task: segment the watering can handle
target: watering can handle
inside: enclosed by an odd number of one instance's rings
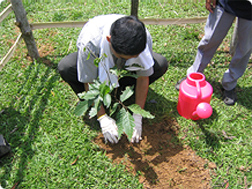
[[[197,80],[196,82],[197,94],[197,99],[200,99],[201,97],[201,91],[200,84]]]

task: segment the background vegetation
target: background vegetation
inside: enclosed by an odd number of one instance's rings
[[[31,62],[27,57],[27,52],[24,42],[20,44],[13,57],[0,73],[0,133],[3,134],[12,147],[12,151],[10,155],[0,159],[0,185],[5,188],[75,188],[143,188],[136,177],[125,172],[123,165],[114,165],[96,145],[91,141],[100,131],[96,124],[85,123],[83,119],[73,115],[73,111],[78,100],[67,84],[63,82],[56,70],[58,62],[69,53],[76,51],[76,40],[81,28],[36,29],[33,33],[39,50],[43,57],[40,61]],[[181,127],[179,137],[181,141],[192,148],[202,157],[216,163],[216,169],[212,177],[212,188],[223,188],[228,181],[231,188],[243,188],[247,185],[252,184],[252,143],[251,139],[252,133],[251,125],[252,121],[252,90],[251,81],[252,77],[251,60],[245,73],[238,83],[238,102],[235,106],[229,107],[222,102],[222,95],[220,81],[232,57],[227,53],[232,29],[218,50],[205,72],[207,81],[211,83],[214,89],[212,100],[213,114],[209,119],[198,121],[186,120],[178,114],[176,109],[178,94],[174,87],[175,83],[186,74],[187,68],[193,63],[198,43],[204,32],[204,24],[188,24],[184,25],[174,25],[162,26],[146,25],[153,37],[153,48],[155,52],[163,54],[168,60],[170,64],[167,73],[155,83],[150,86],[147,102],[158,102],[146,104],[146,109],[157,116],[152,122],[153,126],[165,117],[174,117]],[[130,14],[130,1],[115,1],[68,2],[24,1],[24,5],[30,23],[39,22],[82,21],[97,15],[111,13]],[[207,16],[208,12],[204,9],[204,1],[178,1],[174,2],[152,1],[147,1],[139,3],[139,18],[178,18]],[[0,59],[6,54],[18,35],[19,29],[14,26],[15,17],[12,12],[0,25],[1,44],[0,49]],[[9,4],[5,1],[0,4],[0,12]]]

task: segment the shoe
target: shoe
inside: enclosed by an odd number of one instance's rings
[[[180,84],[188,77],[186,76],[184,77],[177,82],[175,86],[175,87],[179,92]]]
[[[237,100],[237,96],[235,90],[235,88],[231,90],[225,90],[224,88],[223,95],[223,100],[225,104],[230,106],[234,105]]]

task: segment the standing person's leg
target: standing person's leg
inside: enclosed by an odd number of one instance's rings
[[[227,90],[231,90],[235,88],[237,84],[237,80],[243,75],[245,71],[250,57],[252,52],[252,21],[247,20],[239,18],[238,21],[238,28],[237,33],[238,37],[237,44],[235,51],[235,53],[230,63],[229,68],[224,74],[223,76],[222,83],[224,89]]]
[[[187,71],[187,75],[194,72],[199,72],[203,73],[206,67],[213,57],[217,49],[225,37],[231,26],[235,17],[232,15],[224,11],[222,7],[218,6],[214,9],[214,13],[210,13],[207,20],[205,27],[205,34],[198,46],[198,49],[193,65],[188,68]],[[180,79],[175,86],[176,89],[179,90],[180,84],[187,78],[185,77],[181,79]]]
[[[58,67],[59,72],[64,81],[66,81],[71,87],[76,94],[77,96],[77,94],[82,92],[85,91],[84,84],[78,81],[77,76],[77,52],[74,52],[65,57],[59,62]]]
[[[214,14],[210,13],[206,23],[205,30],[205,35],[200,42],[198,48],[197,54],[195,58],[195,60],[193,64],[187,71],[187,75],[193,72],[203,72],[207,65],[211,60],[222,41],[225,37],[227,33],[232,25],[233,21],[236,17],[226,12],[219,6],[217,6],[214,11]]]
[[[247,20],[239,18],[238,21],[237,35],[238,35],[237,45],[236,46],[234,55],[230,63],[229,68],[223,75],[222,84],[224,90],[223,97],[224,103],[227,105],[234,105],[237,99],[235,88],[237,84],[237,80],[243,75],[246,69],[250,56],[252,52],[252,21]]]

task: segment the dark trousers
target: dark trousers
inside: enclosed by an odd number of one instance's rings
[[[74,52],[65,57],[59,62],[58,66],[58,70],[60,74],[64,81],[66,81],[71,87],[76,94],[80,93],[85,91],[84,84],[78,81],[77,76],[77,52]],[[155,53],[153,54],[154,62],[154,72],[149,78],[149,84],[153,83],[153,82],[159,78],[167,71],[168,65],[166,58],[159,54]],[[119,80],[120,87],[125,88],[123,87],[135,85],[136,83],[136,79],[132,77],[125,77]]]

